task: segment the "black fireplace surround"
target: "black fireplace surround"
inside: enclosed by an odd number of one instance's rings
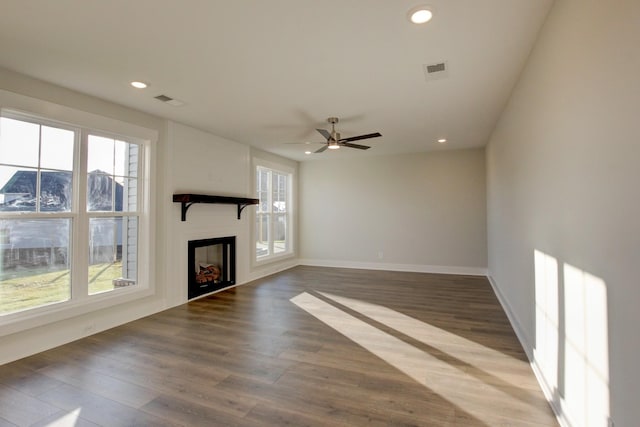
[[[192,299],[230,286],[234,285],[236,280],[235,276],[236,262],[235,236],[225,237],[188,241],[188,299]]]

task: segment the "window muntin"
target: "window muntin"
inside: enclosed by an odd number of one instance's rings
[[[138,174],[142,163],[143,146],[133,141],[96,134],[87,129],[73,128],[43,120],[13,114],[0,120],[0,316],[42,307],[54,303],[84,300],[89,296],[137,284],[138,271],[139,228],[141,191]],[[101,166],[108,165],[92,175],[90,166]],[[79,242],[83,254],[71,247],[74,241]],[[75,200],[88,207],[78,210]],[[86,159],[84,166],[78,159]],[[80,170],[90,172],[81,175]]]
[[[0,117],[0,212],[69,212],[72,208],[72,175],[76,134],[73,130],[4,117]]]
[[[261,261],[274,257],[291,253],[290,232],[290,220],[291,174],[259,166],[256,170],[256,192],[260,201],[256,213],[255,230],[256,260]]]
[[[135,212],[137,208],[137,179],[139,155],[139,146],[135,144],[95,135],[89,135],[88,141],[87,178],[87,211],[117,212]]]

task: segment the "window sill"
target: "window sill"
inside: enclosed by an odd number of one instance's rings
[[[83,300],[79,301],[66,301],[7,315],[0,317],[0,337],[69,319],[89,313],[134,301],[138,299],[148,297],[154,295],[154,290],[148,287],[139,287],[139,285],[134,288],[128,289],[120,289],[116,291],[107,292],[90,296]]]
[[[292,251],[281,254],[274,255],[259,259],[254,259],[252,266],[255,267],[259,267],[295,258],[295,253]]]

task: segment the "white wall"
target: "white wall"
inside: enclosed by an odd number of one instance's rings
[[[593,406],[610,413],[616,426],[636,426],[640,415],[638,400],[640,379],[637,358],[640,351],[638,266],[640,262],[640,166],[640,85],[638,81],[640,74],[640,3],[636,0],[589,1],[579,0],[556,0],[521,78],[495,130],[487,150],[489,274],[563,423],[570,425],[607,425],[593,413]]]
[[[263,157],[274,163],[279,163],[295,168],[298,162],[267,154],[244,145],[179,123],[168,122],[168,154],[165,169],[166,188],[163,200],[171,201],[173,193],[191,193],[243,197],[255,197],[251,161],[252,157]],[[165,274],[169,279],[167,287],[167,305],[172,306],[187,302],[187,244],[189,240],[231,236],[236,236],[236,283],[241,284],[257,278],[295,265],[295,258],[254,269],[251,262],[253,241],[251,235],[251,227],[255,206],[244,208],[240,220],[237,219],[237,205],[195,204],[189,208],[185,222],[181,222],[181,207],[179,203],[168,204],[166,231],[169,241]]]
[[[335,160],[322,160],[305,162],[300,165],[300,203],[301,263],[305,264],[415,271],[485,274],[486,264],[486,225],[484,149],[467,150]]]

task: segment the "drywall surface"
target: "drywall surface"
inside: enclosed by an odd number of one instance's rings
[[[489,275],[563,424],[606,426],[610,416],[617,426],[636,425],[640,415],[637,397],[640,392],[640,372],[637,367],[640,340],[636,326],[640,324],[638,270],[640,263],[640,169],[637,164],[640,157],[640,50],[640,3],[634,0],[618,0],[607,2],[586,2],[579,0],[557,0],[521,77],[487,147],[488,237]]]
[[[167,221],[166,232],[169,242],[167,258],[171,261],[165,266],[165,274],[169,279],[167,287],[167,305],[172,306],[187,302],[187,246],[189,240],[236,236],[236,280],[239,285],[254,279],[295,265],[295,258],[259,268],[252,266],[253,246],[251,224],[254,219],[255,206],[246,207],[241,214],[241,219],[237,219],[237,207],[233,205],[195,204],[189,208],[185,222],[181,221],[181,204],[170,202],[174,193],[191,193],[243,197],[255,197],[255,190],[252,180],[252,158],[263,157],[274,163],[294,167],[298,163],[255,150],[245,145],[175,122],[168,122],[168,152],[165,168],[166,191],[164,196]]]
[[[175,122],[168,123],[167,188],[166,201],[171,201],[174,193],[192,193],[244,197],[249,197],[249,147]],[[236,268],[236,280],[240,283],[246,281],[248,270],[248,257],[240,255],[249,253],[249,224],[246,213],[238,221],[236,205],[194,204],[187,213],[186,221],[181,222],[181,205],[177,203],[167,203],[168,212],[167,233],[172,244],[168,251],[168,258],[172,261],[165,266],[166,274],[170,279],[167,292],[169,306],[181,304],[187,301],[187,241],[219,237],[236,236],[237,263]]]
[[[303,162],[300,167],[300,219],[301,263],[320,265],[415,271],[449,272],[469,274],[484,274],[486,266],[486,226],[484,148],[443,152]]]

